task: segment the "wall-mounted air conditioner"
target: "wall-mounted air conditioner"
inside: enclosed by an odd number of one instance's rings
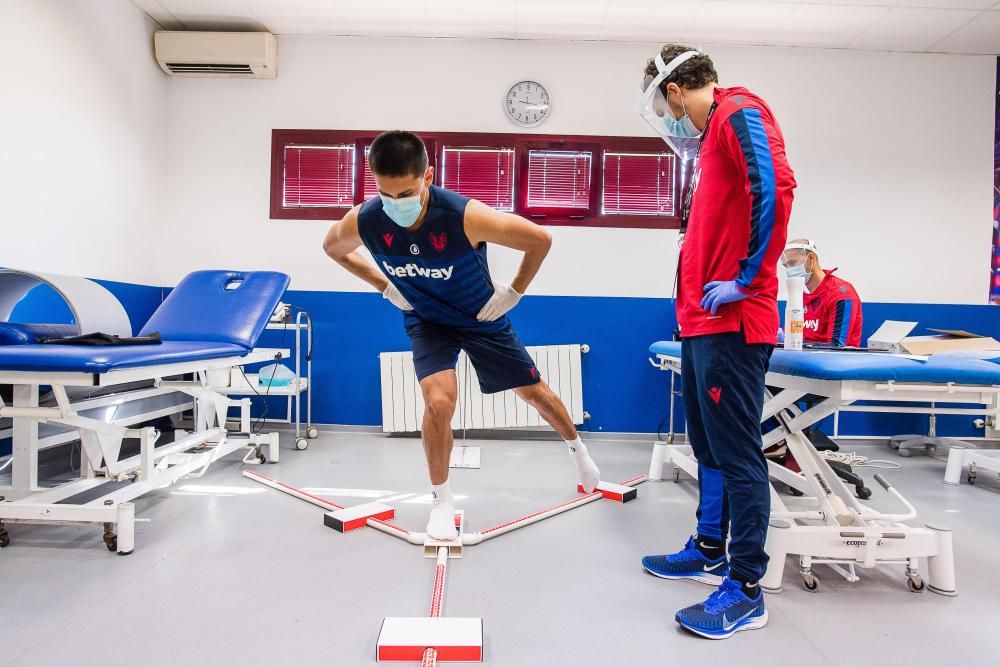
[[[158,64],[167,73],[173,76],[190,77],[276,78],[276,38],[269,32],[221,32],[159,31],[154,34],[155,53]]]

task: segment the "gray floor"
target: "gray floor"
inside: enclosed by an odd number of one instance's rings
[[[419,548],[366,528],[343,536],[322,526],[321,510],[242,478],[235,454],[204,477],[139,499],[137,513],[152,520],[138,526],[136,553],[120,558],[105,550],[97,530],[71,527],[12,526],[13,545],[0,553],[0,665],[256,665],[271,664],[370,665],[382,617],[427,614],[433,575],[432,561],[422,559]],[[822,590],[814,595],[801,589],[791,560],[787,566],[785,593],[768,598],[770,626],[719,643],[694,638],[677,630],[672,612],[705,597],[711,589],[698,583],[662,581],[641,572],[640,556],[681,547],[692,526],[696,489],[694,482],[641,484],[638,499],[624,506],[603,500],[475,547],[450,565],[444,614],[485,618],[487,663],[506,667],[548,665],[774,664],[996,664],[1000,635],[990,630],[998,617],[1000,530],[1000,483],[993,474],[981,474],[976,487],[943,485],[944,463],[927,457],[899,459],[884,449],[859,448],[863,453],[896,458],[905,468],[888,474],[928,521],[945,521],[954,528],[960,597],[908,593],[900,570],[866,571],[860,584],[849,584],[821,567]],[[366,502],[372,496],[397,496],[397,523],[420,530],[427,510],[422,456],[418,441],[363,434],[325,433],[305,453],[284,449],[281,463],[255,469],[294,486],[314,489],[345,505]],[[483,469],[454,471],[452,487],[463,496],[469,530],[482,529],[571,497],[574,482],[571,463],[559,442],[481,441]],[[620,481],[646,472],[650,446],[637,442],[597,442],[590,445],[606,479]],[[892,507],[878,487],[875,504]]]

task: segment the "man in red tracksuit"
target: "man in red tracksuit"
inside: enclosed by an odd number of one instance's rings
[[[835,275],[836,268],[824,270],[819,261],[817,248],[813,240],[806,239],[795,239],[786,246],[781,260],[787,275],[802,277],[806,280],[806,293],[804,297],[804,333],[803,338],[806,343],[827,344],[837,347],[860,347],[862,332],[862,307],[858,294],[851,283]]]
[[[648,63],[639,110],[682,159],[696,159],[685,219],[687,225],[680,257],[676,309],[682,339],[683,395],[688,438],[699,464],[698,531],[678,553],[643,558],[646,571],[667,579],[691,579],[720,586],[705,602],[680,610],[674,618],[685,628],[707,638],[726,638],[738,631],[763,627],[768,620],[759,583],[769,561],[764,549],[770,511],[770,486],[762,446],[760,420],[765,390],[764,381],[779,325],[777,265],[785,245],[795,179],[786,159],[783,136],[767,103],[745,88],[721,88],[712,60],[702,52],[669,43]]]

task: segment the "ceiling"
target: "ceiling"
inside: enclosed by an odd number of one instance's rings
[[[132,0],[167,30],[261,30],[287,35],[389,36],[455,38],[543,39],[625,41],[683,41],[704,44],[761,45],[969,54],[1000,54],[1000,0],[415,0]]]

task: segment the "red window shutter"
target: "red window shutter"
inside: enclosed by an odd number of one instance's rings
[[[442,174],[441,179],[443,187],[468,197],[476,199],[487,205],[503,211],[513,211],[514,169],[514,150],[509,148],[492,149],[488,148],[466,148],[444,147],[441,166]]]
[[[363,163],[364,164],[363,171],[362,184],[363,192],[362,196],[364,202],[379,195],[378,189],[372,172],[369,165],[368,158],[370,151],[370,146],[365,146],[364,158]]]
[[[604,157],[603,176],[602,213],[608,215],[648,215],[675,216],[674,175],[674,155],[666,153],[619,153],[607,152]]]
[[[530,150],[528,158],[528,179],[526,203],[528,208],[549,209],[590,209],[591,167],[592,156],[591,152],[568,151]]]
[[[283,207],[324,207],[347,208],[353,207],[354,193],[354,145],[318,146],[287,145],[284,152],[284,174]]]

